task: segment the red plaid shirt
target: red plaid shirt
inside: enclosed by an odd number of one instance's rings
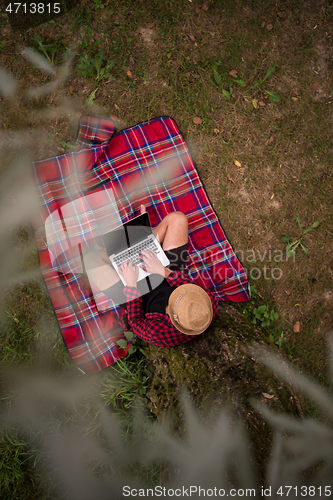
[[[130,287],[126,286],[123,291],[127,299],[127,305],[128,321],[134,334],[147,342],[152,343],[159,347],[172,347],[188,341],[198,336],[196,335],[185,335],[175,328],[170,319],[169,315],[160,313],[148,313],[144,315],[141,295],[139,291],[136,287]],[[186,283],[198,284],[194,280],[190,279],[186,271],[173,271],[165,278],[171,286],[179,286]],[[213,321],[217,315],[218,307],[218,300],[209,290],[205,290],[209,296],[212,303],[213,313]]]

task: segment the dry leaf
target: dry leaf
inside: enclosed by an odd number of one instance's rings
[[[285,18],[286,16],[286,15],[280,12],[277,12],[277,16],[280,18]]]
[[[199,125],[200,124],[202,123],[202,119],[199,117],[194,117],[193,120],[194,123]]]
[[[260,101],[258,102],[259,106],[263,106],[262,107],[267,105],[262,101]]]
[[[290,296],[290,291],[286,290],[285,291],[288,296]]]
[[[203,11],[207,11],[208,9],[208,8],[207,4],[204,4],[202,8]]]
[[[300,322],[298,321],[294,324],[293,329],[294,333],[298,333],[300,330]]]
[[[263,299],[262,294],[261,296],[260,292],[258,292],[258,296],[262,299]]]
[[[264,46],[267,46],[268,44],[267,40],[266,42],[265,40],[263,43]]]
[[[59,146],[58,145],[57,149],[59,152],[64,153],[65,151],[65,149],[63,147]]]
[[[81,112],[77,112],[76,115],[77,118],[79,118],[83,115],[82,114]]]
[[[273,29],[273,25],[272,24],[268,24],[266,28],[268,30],[272,30]]]
[[[151,29],[153,27],[153,23],[145,23],[145,27],[148,29]]]
[[[232,177],[231,177],[229,173],[227,173],[228,180],[231,182],[235,184],[235,182]]]
[[[296,97],[292,97],[293,102],[294,101],[298,101],[298,98]]]
[[[201,9],[198,7],[196,9],[196,14],[200,14],[199,13]]]
[[[265,21],[263,21],[263,23],[261,25],[262,28],[266,27],[265,26]]]
[[[232,70],[229,72],[229,76],[230,74],[232,76],[237,74],[239,72],[236,70]]]
[[[69,90],[71,93],[74,91],[74,87],[72,86],[71,87],[70,85]]]
[[[118,110],[121,108],[116,104],[114,104],[115,108]]]
[[[195,37],[192,35],[188,35],[191,40],[194,41],[195,41]]]
[[[132,78],[132,74],[130,70],[127,71],[127,76],[131,78]]]
[[[275,396],[270,394],[264,393],[261,394],[265,397],[265,398],[270,399],[274,397]]]
[[[196,47],[198,45],[196,41],[195,44]]]
[[[241,167],[241,163],[237,160],[234,160],[234,164],[239,167]]]
[[[258,107],[258,103],[257,99],[253,99],[252,102],[253,105],[256,110]]]
[[[219,129],[215,128],[214,131],[217,135],[220,131]]]
[[[192,72],[192,76],[196,79],[200,78],[200,75],[198,73]]]
[[[315,81],[314,86],[314,90],[316,93],[319,89],[319,82]]]
[[[199,30],[196,30],[196,34],[200,34],[202,30],[201,29],[197,29]]]
[[[273,142],[274,138],[272,135],[265,143],[265,145],[271,144]]]
[[[187,77],[190,77],[191,73],[189,72],[185,73],[186,78]]]
[[[274,197],[275,195],[274,192],[270,198],[272,200]]]

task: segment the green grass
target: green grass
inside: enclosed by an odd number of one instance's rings
[[[60,65],[65,51],[76,37],[76,57],[72,77],[57,94],[43,98],[25,108],[18,106],[11,108],[2,101],[2,127],[5,131],[22,129],[26,126],[48,131],[48,139],[45,145],[36,141],[31,151],[33,157],[40,158],[59,154],[58,147],[74,143],[78,121],[75,112],[117,116],[125,127],[159,116],[168,115],[175,119],[190,146],[202,180],[228,237],[235,249],[256,250],[269,247],[285,252],[285,245],[280,241],[283,234],[296,236],[294,214],[299,214],[303,229],[320,220],[320,225],[315,232],[304,236],[304,243],[310,250],[309,256],[297,251],[295,261],[284,259],[279,265],[283,273],[281,280],[261,278],[252,282],[262,297],[256,296],[247,306],[250,317],[254,307],[265,305],[279,314],[279,319],[262,333],[274,343],[278,342],[282,352],[304,371],[325,385],[328,378],[326,339],[331,325],[331,299],[324,298],[333,288],[330,262],[332,251],[332,178],[333,156],[331,139],[332,63],[331,31],[333,10],[329,3],[301,5],[299,1],[270,3],[258,1],[219,1],[207,3],[208,11],[195,12],[197,5],[186,0],[171,0],[164,9],[159,0],[130,2],[124,0],[104,2],[96,0],[92,3],[84,2],[58,20],[23,33],[19,40],[9,31],[0,43],[3,64],[19,77],[22,88],[50,82],[51,78],[30,67],[16,51],[18,44],[34,47],[38,36],[49,49],[47,53],[56,65]],[[31,280],[4,290],[2,298],[0,340],[1,363],[43,364],[62,372],[70,371],[72,367],[42,280]],[[144,405],[149,380],[143,358],[138,357],[139,352],[101,375],[101,396],[106,409],[115,408],[124,420],[123,436],[129,439],[132,434],[131,413],[138,399]],[[1,456],[5,463],[5,484],[12,484],[13,498],[46,498],[43,487],[34,492],[37,471],[33,472],[32,446],[13,435],[2,440]],[[23,248],[16,273],[38,267],[36,251],[25,246],[32,242],[32,231],[24,225],[13,231],[13,245]],[[67,113],[49,123],[36,116],[42,107],[58,108],[63,98],[72,99],[75,110],[70,118]],[[110,61],[115,61],[109,83],[94,71],[82,71],[82,64],[96,59],[102,49],[105,53],[101,70]],[[246,86],[233,85],[232,99],[227,100],[221,92],[230,88],[230,70],[235,70]],[[224,71],[221,85],[217,85],[213,73],[213,62],[219,61]],[[274,266],[266,256],[262,262],[242,262],[249,270],[253,267]],[[8,148],[2,161],[2,172],[16,154]],[[158,466],[149,471],[137,470],[156,482],[158,478]],[[265,90],[277,92],[281,97],[280,103],[265,98]],[[88,109],[85,99],[99,86],[93,107]],[[276,69],[261,86],[253,86],[274,65]],[[142,28],[152,30],[151,44],[145,42],[140,32]],[[8,28],[7,17],[0,13],[1,28]],[[98,419],[92,419],[91,432],[99,430]],[[300,334],[292,332],[295,321],[301,322]],[[266,104],[255,109],[251,100],[255,98]],[[11,404],[4,389],[2,405]],[[120,384],[114,384],[115,371],[122,379]],[[196,115],[202,119],[202,125],[192,123]],[[316,81],[320,84],[318,92],[313,89]],[[235,159],[242,163],[241,168],[234,165]],[[273,142],[265,144],[272,135]]]

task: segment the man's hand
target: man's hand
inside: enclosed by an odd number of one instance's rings
[[[165,268],[161,262],[159,260],[154,252],[150,250],[148,250],[140,253],[140,258],[145,262],[140,266],[144,270],[151,273],[155,274],[159,274],[163,276],[164,278],[165,274]]]
[[[133,262],[134,261],[130,260],[125,262],[119,267],[119,271],[123,277],[125,281],[127,286],[132,287],[136,287],[138,275],[139,275],[139,268],[135,265],[133,265]]]

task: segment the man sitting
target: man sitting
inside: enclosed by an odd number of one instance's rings
[[[126,283],[124,288],[118,275],[111,266],[110,261],[104,248],[98,246],[84,259],[88,266],[87,275],[104,293],[126,307],[128,324],[133,333],[147,342],[151,342],[160,347],[172,347],[185,342],[204,332],[215,318],[217,314],[218,301],[212,293],[198,285],[189,276],[186,268],[188,243],[188,223],[187,218],[183,213],[176,211],[167,215],[157,227],[153,230],[170,262],[169,267],[164,267],[152,251],[141,252],[142,268],[151,273],[160,275],[164,278],[158,286],[148,293],[142,296],[137,286],[137,280],[140,269],[130,261],[124,263],[118,268]],[[145,207],[141,205],[141,213],[145,212]],[[89,270],[89,260],[93,269]]]

